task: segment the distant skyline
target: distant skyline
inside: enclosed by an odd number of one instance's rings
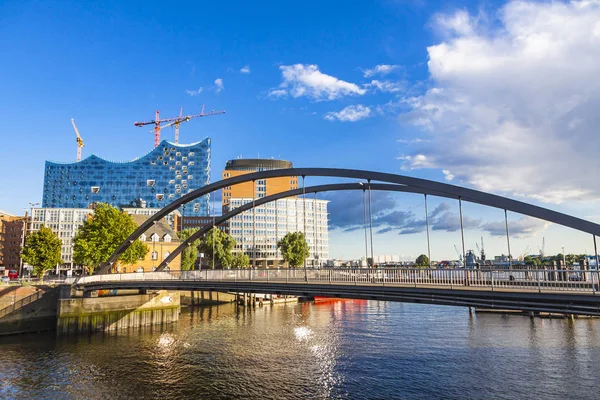
[[[74,162],[77,148],[70,118],[74,118],[84,141],[83,158],[93,154],[108,160],[126,161],[146,155],[153,147],[152,126],[134,127],[133,122],[153,119],[156,108],[166,117],[197,112],[224,109],[227,114],[193,120],[180,126],[180,143],[190,143],[212,137],[212,181],[218,180],[228,158],[279,158],[292,161],[296,167],[340,167],[383,171],[448,182],[525,201],[600,223],[600,188],[595,181],[600,169],[596,160],[600,145],[596,132],[600,99],[600,24],[600,4],[596,1],[463,1],[385,0],[355,3],[349,8],[346,2],[238,3],[225,9],[218,3],[187,2],[171,8],[157,2],[21,2],[8,0],[0,5],[0,41],[6,61],[0,65],[3,82],[0,103],[2,147],[0,209],[21,216],[32,202],[41,202],[45,161]],[[411,259],[426,251],[423,197],[417,195],[373,193],[375,255],[393,254]],[[545,236],[546,252],[593,253],[591,236],[511,213],[512,256],[537,252]],[[330,200],[330,256],[340,258],[363,257],[362,193],[330,193],[322,196]],[[502,211],[465,203],[465,242],[468,250],[483,238],[488,255],[507,254]],[[457,203],[443,199],[430,198],[433,259],[456,259],[454,246],[461,247]],[[171,127],[162,131],[162,139],[174,140]],[[327,181],[308,177],[307,185]]]

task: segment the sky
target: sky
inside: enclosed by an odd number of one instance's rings
[[[147,154],[154,144],[150,127],[134,127],[134,121],[152,120],[157,108],[163,117],[206,110],[226,110],[226,114],[189,121],[180,128],[180,142],[189,143],[212,137],[212,181],[218,181],[226,160],[236,158],[279,158],[292,161],[296,167],[343,167],[388,172],[447,182],[514,198],[600,223],[600,188],[597,183],[600,143],[596,129],[600,121],[600,2],[596,0],[552,1],[458,1],[386,0],[355,2],[264,2],[181,2],[171,5],[150,1],[7,1],[0,3],[0,46],[2,50],[0,96],[0,210],[22,215],[31,202],[41,202],[45,160],[74,162],[77,147],[70,121],[74,117],[85,143],[83,157],[93,154],[113,161],[125,161]],[[373,192],[374,254],[398,255],[410,260],[427,251],[422,195]],[[594,252],[591,236],[509,212],[512,254],[538,253],[544,241],[546,254]],[[362,193],[339,192],[322,195],[330,201],[330,257],[349,259],[363,256]],[[502,210],[464,203],[465,247],[474,251],[483,238],[487,255],[507,254]],[[456,259],[455,245],[462,253],[457,202],[429,197],[432,259]],[[162,137],[172,141],[174,131],[166,129]],[[307,185],[323,183],[323,179],[307,178]]]

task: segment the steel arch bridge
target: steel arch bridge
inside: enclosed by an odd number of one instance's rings
[[[373,171],[331,168],[291,168],[256,172],[238,176],[211,183],[184,196],[166,206],[143,223],[123,242],[100,268],[98,273],[106,273],[110,271],[111,266],[127,248],[153,224],[181,206],[197,198],[229,186],[247,182],[277,177],[303,177],[303,188],[284,192],[258,199],[226,214],[218,219],[219,223],[253,207],[283,198],[309,193],[314,193],[332,190],[384,190],[423,194],[455,199],[460,202],[465,201],[501,209],[533,217],[588,233],[593,235],[596,249],[596,236],[600,234],[600,225],[576,217],[505,197],[445,183],[401,175]],[[365,180],[367,183],[322,185],[308,188],[304,186],[304,179],[306,177],[329,177]],[[162,269],[187,246],[213,226],[208,224],[185,241],[158,267]],[[386,184],[370,183],[374,182],[385,182]]]

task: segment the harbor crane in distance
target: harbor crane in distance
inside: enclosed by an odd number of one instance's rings
[[[543,239],[542,244],[540,249],[539,247],[540,257],[540,258],[544,258],[545,254],[545,237],[543,237]]]
[[[178,143],[179,137],[179,126],[182,122],[186,122],[194,118],[216,115],[225,113],[225,110],[212,111],[208,113],[204,113],[204,104],[201,113],[184,116],[182,114],[182,109],[180,109],[180,116],[176,117],[160,119],[159,114],[159,110],[156,110],[156,115],[154,120],[141,122],[134,122],[134,125],[140,127],[151,124],[154,124],[154,147],[158,147],[160,140],[160,132],[162,128],[174,125],[176,130],[175,143]]]
[[[71,121],[76,134],[77,146],[77,161],[78,163],[81,159],[82,147],[84,147],[84,143],[81,137],[73,118],[72,117]]]

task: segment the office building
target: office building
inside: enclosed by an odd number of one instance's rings
[[[328,238],[327,201],[305,198],[293,197],[262,205],[229,219],[229,233],[236,241],[235,251],[242,251],[250,257],[252,265],[258,267],[275,267],[284,266],[283,258],[277,248],[277,242],[289,232],[305,232],[310,254],[308,258],[309,265],[321,265],[328,257]],[[292,176],[257,180],[223,188],[222,211],[227,212],[256,199],[298,188],[298,177]],[[225,179],[254,172],[279,169],[288,169],[294,167],[290,161],[270,159],[235,159],[227,162],[221,178]],[[303,212],[306,205],[306,213]],[[306,218],[306,228],[304,223]]]
[[[141,157],[128,162],[112,162],[93,155],[79,162],[65,163],[46,162],[45,171],[42,208],[60,208],[87,209],[91,203],[102,202],[121,207],[137,207],[140,200],[145,202],[147,208],[161,208],[190,192],[210,183],[210,138],[188,145],[176,144],[163,140],[158,147]],[[208,215],[210,197],[206,195],[180,208],[181,215],[193,216]]]

